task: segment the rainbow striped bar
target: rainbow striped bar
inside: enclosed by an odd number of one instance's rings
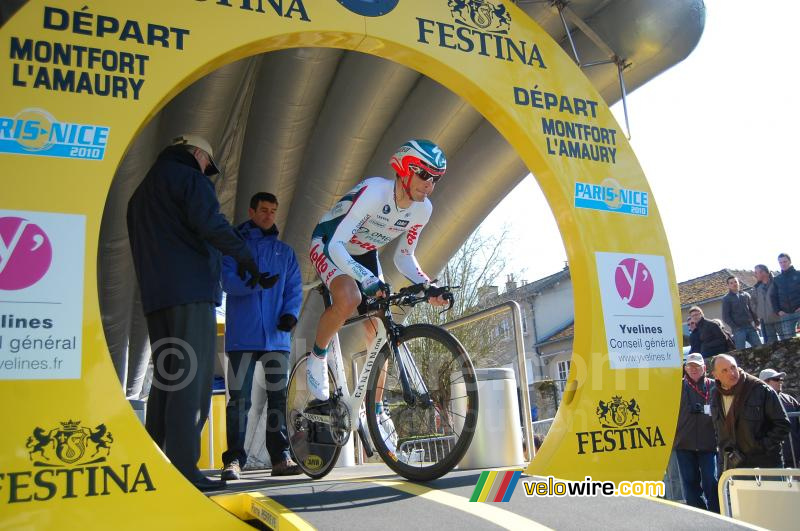
[[[512,471],[501,472],[495,471],[483,471],[481,474],[472,496],[469,501],[474,502],[509,502],[522,471]]]

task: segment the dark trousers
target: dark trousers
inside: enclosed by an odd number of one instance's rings
[[[687,505],[711,511],[719,514],[717,463],[716,452],[706,452],[686,450],[675,450],[679,467],[682,485]]]
[[[248,460],[245,448],[245,439],[247,431],[247,417],[252,403],[251,399],[253,379],[257,365],[262,365],[264,370],[267,402],[266,437],[266,447],[273,465],[290,457],[285,415],[288,375],[288,351],[262,351],[250,352],[234,351],[228,353],[228,389],[230,397],[226,409],[227,449],[222,455],[223,463],[227,465],[236,459],[243,468]]]
[[[191,482],[205,478],[196,467],[200,452],[200,437],[202,428],[208,416],[212,390],[216,334],[214,307],[213,303],[193,303],[162,309],[147,315],[147,320],[154,366],[153,381],[147,404],[146,429],[177,469]]]

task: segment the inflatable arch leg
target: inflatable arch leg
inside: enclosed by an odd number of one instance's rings
[[[387,0],[383,2],[290,0],[141,1],[51,2],[31,0],[0,29],[3,95],[0,105],[0,166],[4,182],[0,215],[0,354],[0,400],[6,413],[0,455],[0,498],[4,522],[17,525],[141,527],[141,519],[155,515],[161,528],[234,526],[237,521],[190,486],[155,447],[123,397],[104,343],[96,287],[98,235],[103,207],[112,176],[134,137],[165,103],[200,76],[245,56],[293,47],[337,47],[376,55],[418,70],[466,99],[506,137],[536,176],[555,215],[567,249],[574,285],[576,327],[572,368],[565,398],[546,442],[528,472],[575,479],[588,475],[605,480],[661,479],[670,452],[677,408],[681,360],[676,331],[679,319],[676,286],[666,237],[642,169],[606,105],[586,78],[550,37],[509,1],[493,0],[494,14],[468,13],[468,7],[450,9],[446,0]],[[112,82],[109,94],[100,93],[95,76]]]

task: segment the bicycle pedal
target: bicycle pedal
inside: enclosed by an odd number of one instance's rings
[[[330,411],[332,404],[330,399],[324,400],[313,399],[307,403],[306,411],[313,409],[320,411],[320,412],[326,409]]]

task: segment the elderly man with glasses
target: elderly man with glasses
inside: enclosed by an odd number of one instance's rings
[[[800,412],[800,402],[792,396],[782,391],[783,384],[786,374],[785,372],[778,372],[770,368],[761,371],[758,378],[768,384],[777,394],[784,409],[788,414]],[[789,416],[790,424],[790,433],[783,445],[783,453],[784,463],[786,467],[790,467],[797,468],[800,463],[800,419],[796,416]]]

